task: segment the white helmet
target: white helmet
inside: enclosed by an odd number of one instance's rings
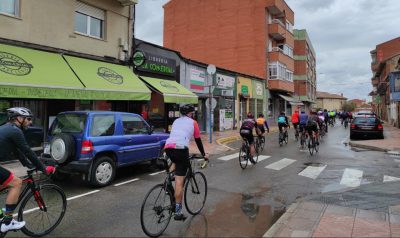
[[[19,116],[27,117],[31,117],[33,116],[32,112],[28,109],[23,107],[15,107],[7,109],[8,116],[9,118],[13,118]]]

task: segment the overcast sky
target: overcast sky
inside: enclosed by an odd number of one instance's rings
[[[371,82],[372,73],[370,68],[371,62],[370,51],[375,49],[376,45],[390,40],[400,36],[400,0],[285,0],[295,14],[294,29],[306,29],[316,52],[317,64],[317,90],[341,94],[350,99],[358,98],[363,99],[369,99],[368,94],[372,89]],[[170,0],[140,0],[136,8],[136,23],[135,34],[137,38],[163,46],[163,5]]]

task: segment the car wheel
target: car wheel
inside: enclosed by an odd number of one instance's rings
[[[109,157],[107,156],[103,156],[96,159],[92,167],[91,174],[90,182],[93,186],[100,187],[109,185],[113,180],[115,176],[116,171],[116,167],[114,161]]]
[[[61,133],[56,135],[55,135],[50,142],[50,154],[53,159],[59,164],[61,164],[65,162],[70,158],[72,158],[75,154],[75,142],[73,136],[67,134]]]

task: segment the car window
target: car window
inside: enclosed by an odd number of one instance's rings
[[[80,133],[83,131],[87,116],[84,114],[60,114],[62,115],[57,115],[57,116],[50,130],[50,135],[53,135],[61,133]]]
[[[90,135],[93,136],[109,136],[114,135],[115,127],[115,119],[114,115],[96,115],[94,116],[93,117],[92,122],[90,130]]]
[[[378,122],[376,118],[374,117],[359,117],[354,120],[354,124],[374,124]]]
[[[147,134],[148,132],[148,127],[146,123],[139,117],[128,115],[124,115],[122,116],[123,126],[123,130],[125,135],[138,134]]]

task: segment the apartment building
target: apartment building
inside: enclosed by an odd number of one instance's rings
[[[342,108],[347,99],[346,97],[343,97],[343,94],[339,95],[326,92],[321,92],[317,91],[317,102],[315,110],[316,109],[326,109],[329,111],[333,111],[333,110],[338,112],[343,110]]]
[[[270,117],[277,117],[280,111],[286,111],[289,115],[291,112],[291,105],[298,103],[296,99],[292,98],[294,91],[293,74],[295,69],[293,52],[294,46],[293,26],[294,22],[294,13],[284,0],[206,0],[202,1],[192,0],[170,0],[164,7],[164,46],[179,51],[185,57],[207,63],[238,72],[264,79],[264,86],[268,89],[264,103],[265,110]],[[236,108],[249,108],[251,98],[247,98],[238,88],[239,92]]]
[[[376,45],[375,49],[370,52],[372,60],[371,65],[372,75],[371,82],[374,90],[369,94],[374,99],[372,100],[374,110],[382,119],[392,124],[399,126],[400,117],[399,114],[400,108],[399,104],[400,98],[400,85],[399,81],[400,77],[400,37],[399,37],[377,45]]]
[[[44,127],[59,111],[96,109],[101,110],[119,110],[140,112],[142,104],[150,99],[150,91],[139,79],[126,64],[130,58],[132,51],[133,17],[134,5],[138,0],[57,0],[0,0],[0,110],[14,106],[25,106],[31,109],[36,117],[35,124]]]
[[[301,30],[294,29],[294,36],[295,40],[294,55],[295,63],[294,80],[295,94],[304,105],[302,107],[305,111],[309,111],[316,102],[316,54],[310,39],[305,29]]]

